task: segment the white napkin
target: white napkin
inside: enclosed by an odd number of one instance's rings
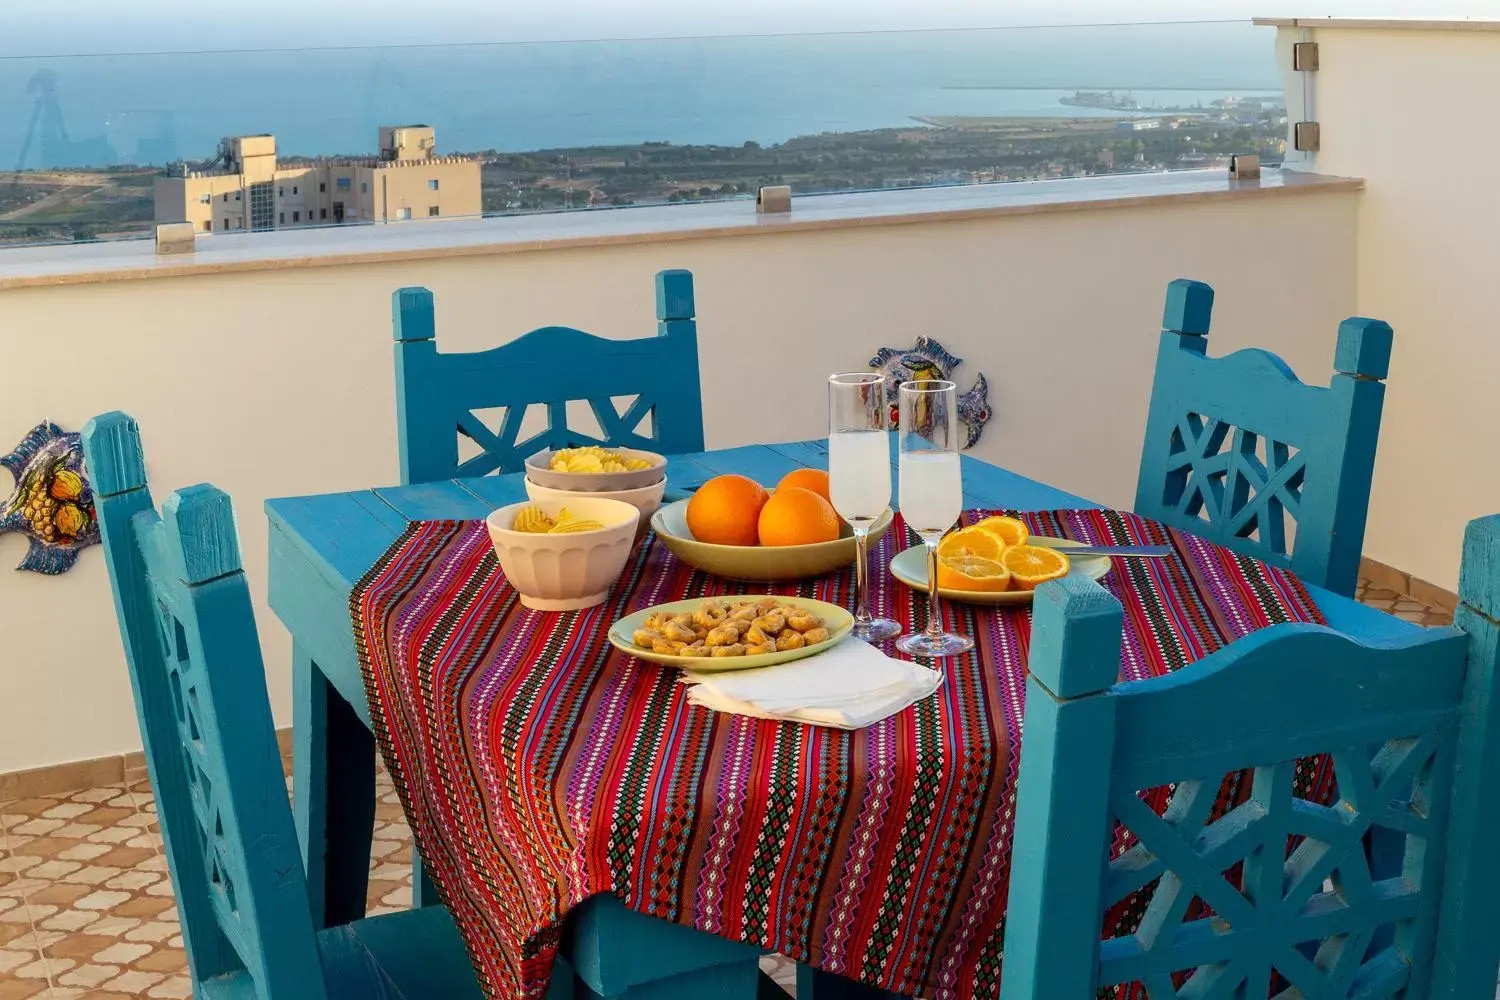
[[[689,685],[688,698],[692,703],[721,712],[763,718],[794,721],[849,730],[862,729],[891,716],[934,693],[942,684],[943,672],[915,663],[890,658],[873,646],[851,637],[818,655],[773,666],[725,672],[683,672],[682,682]]]

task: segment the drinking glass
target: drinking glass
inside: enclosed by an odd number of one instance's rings
[[[945,533],[957,523],[963,504],[956,385],[950,381],[921,380],[902,383],[899,390],[899,504],[906,525],[918,534],[927,548],[928,580],[928,622],[926,630],[901,637],[896,648],[913,656],[942,657],[965,653],[974,647],[973,639],[943,631],[937,585],[938,545]]]
[[[832,375],[829,380],[829,447],[830,493],[834,509],[851,527],[856,539],[856,589],[853,636],[872,643],[899,635],[902,627],[894,620],[873,618],[868,605],[868,533],[889,507],[892,492],[885,376],[877,372],[866,372]]]

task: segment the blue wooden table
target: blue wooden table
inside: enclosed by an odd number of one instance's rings
[[[267,501],[270,524],[270,605],[293,636],[297,754],[294,790],[298,826],[305,843],[326,844],[326,851],[310,850],[308,878],[318,920],[324,925],[340,924],[363,914],[374,804],[373,789],[374,750],[368,706],[353,641],[349,602],[352,589],[412,520],[482,518],[498,506],[526,499],[520,475],[512,475]],[[734,448],[674,457],[668,463],[669,494],[692,488],[721,473],[741,473],[771,485],[796,467],[828,467],[825,441]],[[1089,501],[966,456],[962,459],[966,508],[1034,510],[1099,506]],[[1317,587],[1308,588],[1332,627],[1362,640],[1393,636],[1416,627]]]

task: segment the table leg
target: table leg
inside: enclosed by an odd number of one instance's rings
[[[324,929],[362,919],[365,914],[375,806],[375,749],[373,736],[350,705],[333,688],[307,651],[294,644],[294,722],[293,795],[296,826],[304,861],[315,927]]]
[[[414,846],[412,852],[412,887],[413,891],[412,908],[417,909],[442,904],[435,886],[430,877],[426,872],[419,853]]]
[[[813,968],[799,963],[797,967],[797,985],[796,1000],[900,1000],[901,994],[869,986],[847,978]]]

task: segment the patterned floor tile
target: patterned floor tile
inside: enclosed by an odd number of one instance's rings
[[[192,993],[149,782],[139,773],[124,784],[0,803],[0,1000],[186,1000]],[[382,769],[379,773],[368,901],[371,914],[393,912],[411,905],[411,834],[392,783]],[[1451,617],[1402,595],[1360,582],[1356,597],[1366,604],[1424,626],[1449,624]],[[790,995],[794,995],[796,968],[791,960],[775,955],[762,959],[762,970]]]

